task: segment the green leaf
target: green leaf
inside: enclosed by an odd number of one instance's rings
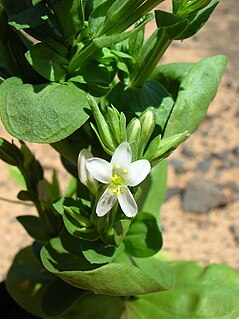
[[[54,316],[58,316],[70,310],[77,300],[81,299],[83,294],[82,290],[73,287],[67,284],[56,276],[54,276],[45,270],[41,263],[34,254],[32,247],[28,247],[21,250],[16,256],[8,273],[6,283],[8,291],[12,297],[18,304],[29,312],[40,318],[50,319]],[[56,319],[64,319],[61,316]]]
[[[137,257],[149,257],[157,253],[162,247],[162,236],[160,231],[158,227],[156,218],[152,215],[148,213],[143,212],[139,212],[136,216],[132,223],[126,236],[124,242],[126,249],[132,256]]]
[[[165,34],[166,33],[167,34],[167,38],[168,40],[172,40],[179,36],[186,28],[188,24],[188,20],[182,17],[175,15],[171,13],[159,10],[155,10],[155,18],[157,25],[158,28],[163,28]]]
[[[149,80],[156,81],[163,85],[169,93],[170,93],[175,101],[178,93],[179,87],[183,78],[185,77],[194,64],[192,63],[170,63],[172,64],[159,65],[161,66],[155,68],[152,74],[150,75]]]
[[[35,71],[39,73],[41,76],[50,81],[64,81],[66,74],[66,68],[68,64],[68,60],[66,58],[59,54],[49,46],[43,43],[37,43],[30,48],[30,49],[25,55],[28,61]]]
[[[47,288],[51,282],[55,280],[55,277],[44,269],[40,261],[36,257],[33,252],[32,247],[28,247],[23,249],[17,254],[9,271],[7,276],[6,283],[7,289],[13,299],[25,309],[31,313],[37,316],[45,318],[45,314],[42,309],[41,305],[41,301],[44,294]]]
[[[168,288],[152,279],[137,267],[132,264],[128,258],[123,254],[119,255],[122,256],[121,260],[118,258],[115,262],[98,267],[94,266],[87,261],[80,252],[80,249],[77,244],[73,245],[68,243],[65,238],[53,238],[41,251],[41,258],[43,263],[47,270],[55,274],[71,285],[79,288],[91,290],[97,294],[103,294],[115,296],[130,296],[138,294],[143,294],[166,289]]]
[[[164,261],[160,260],[155,257],[152,257],[148,258],[134,258],[134,261],[139,268],[146,274],[151,278],[163,286],[170,290],[174,287],[173,286],[175,280],[175,276],[173,266],[172,268],[170,264],[164,262]]]
[[[124,251],[124,246],[123,244],[116,248],[115,246],[111,246],[106,244],[101,240],[91,242],[87,241],[82,241],[81,244],[82,252],[84,256],[90,263],[95,264],[103,264],[112,262],[116,257]]]
[[[90,293],[84,294],[77,304],[72,309],[72,311],[69,311],[64,317],[64,319],[76,319],[76,314],[79,314],[79,319],[120,319],[121,315],[124,310],[124,302],[123,298],[117,297],[107,296],[101,295],[97,295]]]
[[[224,265],[211,265],[204,267],[199,266],[194,262],[175,262],[171,264],[175,271],[175,285],[173,289],[169,291],[150,294],[140,297],[125,303],[125,311],[119,319],[138,319],[140,313],[140,319],[158,318],[169,319],[207,319],[211,318],[230,319],[235,319],[239,314],[239,306],[238,302],[239,288],[239,275],[237,271]]]
[[[27,215],[23,215],[25,216],[18,216],[17,219],[22,225],[30,236],[36,240],[41,242],[45,242],[49,240],[50,237],[47,235],[39,218],[35,216]]]
[[[10,25],[14,27],[18,30],[29,28],[35,28],[40,26],[45,23],[45,22],[48,18],[48,15],[49,11],[45,5],[39,4],[39,5],[28,8],[26,10],[10,15],[9,20],[8,19],[9,25]]]
[[[219,3],[221,1],[219,0],[212,0],[209,5],[195,13],[191,13],[185,17],[189,20],[189,24],[185,31],[179,35],[176,39],[178,40],[182,40],[191,37],[201,29],[210,17],[210,16]]]
[[[129,228],[131,224],[131,220],[125,219],[121,219],[123,220],[118,220],[113,224],[114,234],[114,241],[117,246],[121,246],[120,245],[123,241],[125,237],[128,232]]]
[[[18,169],[11,166],[8,166],[8,171],[10,175],[20,187],[24,190],[28,189],[27,188],[25,180],[22,174]]]
[[[191,134],[196,130],[206,114],[208,106],[215,96],[219,84],[227,63],[227,57],[223,56],[215,56],[204,59],[192,67],[182,81],[179,90],[177,99],[171,115],[169,119],[165,130],[164,137],[169,137],[187,131]]]
[[[154,167],[152,169],[149,176],[140,184],[140,188],[143,189],[138,201],[138,205],[139,211],[143,211],[148,212],[154,215],[158,222],[159,220],[159,215],[160,209],[165,197],[167,189],[167,161],[165,160],[159,163]]]
[[[6,80],[0,87],[0,116],[3,123],[8,132],[13,136],[19,139],[31,142],[42,143],[53,143],[63,139],[71,134],[85,122],[89,116],[86,112],[89,108],[86,93],[78,88],[73,84],[69,82],[63,84],[53,83],[40,84],[38,85],[23,84],[21,80],[13,77]]]
[[[118,83],[111,92],[109,97],[110,101],[118,110],[136,112],[142,112],[149,107],[154,107],[155,109],[156,117],[160,123],[159,114],[157,117],[157,112],[161,113],[160,108],[171,110],[173,105],[173,101],[168,92],[164,88],[163,86],[158,83],[154,81],[146,81],[143,86],[144,87],[139,88],[135,87],[128,88],[122,83]]]
[[[156,162],[169,156],[172,152],[174,150],[191,135],[186,131],[182,133],[181,133],[165,138],[161,139],[160,136],[156,136],[151,142],[148,147],[144,155],[144,158],[149,160],[151,161],[156,160]]]
[[[54,12],[57,21],[64,38],[67,43],[73,45],[76,37],[83,27],[84,25],[84,13],[82,0],[60,0],[56,1],[52,1],[48,2],[49,6]]]
[[[64,318],[64,314],[69,312],[76,302],[81,299],[85,292],[69,285],[59,278],[57,276],[54,281],[49,284],[44,295],[43,296],[41,304],[42,305],[42,309],[46,314],[52,318],[56,316],[60,319],[58,316],[62,314]]]
[[[101,27],[104,23],[105,19],[105,17],[110,7],[114,2],[114,0],[107,0],[102,3],[95,8],[90,15],[88,21],[89,29],[92,36],[93,37],[97,37],[97,34]]]

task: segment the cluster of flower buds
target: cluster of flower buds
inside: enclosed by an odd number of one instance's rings
[[[124,113],[119,111],[112,106],[107,108],[107,112],[104,117],[97,104],[93,98],[90,98],[89,101],[94,118],[95,118],[96,126],[91,123],[92,128],[95,132],[103,148],[107,154],[112,155],[119,144],[123,142],[129,142],[132,152],[132,159],[134,160],[141,159],[146,149],[148,143],[153,132],[155,128],[155,117],[153,111],[149,108],[138,117],[133,118],[127,125],[126,117]]]
[[[153,136],[156,126],[154,108],[148,108],[138,117],[133,118],[127,125],[126,117],[123,112],[120,113],[115,107],[108,107],[104,117],[101,112],[97,103],[93,98],[89,98],[89,103],[97,126],[91,123],[92,128],[95,132],[103,148],[107,154],[112,155],[119,144],[123,142],[129,142],[132,153],[132,158],[134,161],[140,159],[147,159],[154,165],[166,157],[181,143],[191,135],[186,131],[172,136],[164,137],[160,135]]]

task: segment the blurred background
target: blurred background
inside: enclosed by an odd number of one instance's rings
[[[239,110],[238,106],[239,90],[239,79],[238,75],[239,65],[239,39],[238,35],[239,25],[239,2],[235,0],[222,0],[203,29],[195,36],[182,42],[174,42],[167,51],[161,62],[162,64],[180,62],[196,62],[210,55],[224,54],[229,57],[229,63],[215,99],[211,105],[204,121],[200,127],[189,140],[182,145],[169,157],[168,186],[168,191],[166,199],[161,211],[161,224],[164,240],[164,250],[168,252],[171,257],[179,259],[193,259],[203,263],[214,262],[227,264],[239,270],[239,126]],[[9,167],[0,161],[0,281],[4,279],[7,271],[15,254],[20,248],[30,244],[31,240],[14,217],[21,215],[36,214],[32,206],[15,203],[16,197],[21,188],[14,180],[9,173]],[[45,169],[46,175],[50,177],[54,169],[58,169],[62,188],[66,187],[69,177],[62,168],[58,155],[49,145],[29,144],[28,144]],[[2,126],[0,126],[0,136],[12,141],[12,137],[7,134]],[[168,9],[169,1],[158,7]],[[10,198],[13,202],[5,201]],[[152,29],[153,25],[148,30]]]

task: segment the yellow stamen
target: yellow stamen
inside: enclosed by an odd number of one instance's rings
[[[121,167],[122,166],[118,164],[114,164],[114,168],[116,169],[120,169]]]
[[[129,171],[126,167],[123,171],[124,174],[128,174],[129,172]]]

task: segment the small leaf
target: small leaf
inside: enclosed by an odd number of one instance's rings
[[[125,236],[124,242],[126,249],[132,256],[137,257],[148,257],[153,255],[157,253],[161,249],[162,245],[162,236],[157,224],[156,218],[152,215],[148,213],[139,212],[136,216],[130,227],[126,237]]]
[[[116,245],[119,246],[123,241],[129,229],[131,222],[131,220],[125,219],[121,220],[116,221],[113,225],[114,233],[114,240]]]
[[[43,43],[37,43],[30,48],[30,49],[25,55],[28,61],[35,71],[39,73],[41,76],[50,81],[54,81],[58,82],[64,80],[66,75],[66,69],[68,64],[68,60],[54,50],[49,46]]]
[[[189,23],[185,31],[179,35],[176,39],[178,40],[182,40],[191,37],[201,29],[210,17],[210,16],[219,3],[221,1],[219,0],[212,0],[206,7],[202,9],[195,13],[191,13],[185,17],[189,20]]]
[[[9,20],[9,25],[10,25],[16,28],[17,30],[31,28],[35,28],[41,26],[48,19],[48,15],[49,11],[45,5],[39,4],[39,5],[28,8],[26,10],[10,15]]]
[[[39,218],[35,216],[27,215],[23,215],[25,216],[18,216],[17,219],[22,225],[30,236],[38,241],[43,242],[45,242],[49,240],[49,236],[47,235]]]
[[[13,136],[19,139],[31,142],[42,143],[54,143],[67,137],[82,125],[89,117],[87,113],[89,107],[86,93],[78,88],[74,84],[67,82],[62,84],[54,83],[50,83],[34,85],[28,84],[23,84],[20,79],[14,77],[6,80],[0,87],[0,115],[3,123],[8,132]]]
[[[21,172],[17,169],[12,167],[13,166],[8,166],[8,171],[10,175],[23,190],[26,190],[27,188],[25,180]]]

